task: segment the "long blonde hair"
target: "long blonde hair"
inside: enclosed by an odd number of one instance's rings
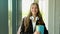
[[[25,33],[28,27],[29,27],[30,17],[31,15],[32,17],[31,9],[28,15],[24,21],[25,31],[24,29]],[[37,16],[38,16],[41,21],[40,23],[39,21],[40,24],[43,23],[42,16],[39,9],[39,5],[36,3],[32,3],[31,6],[34,5],[36,5],[38,10]]]

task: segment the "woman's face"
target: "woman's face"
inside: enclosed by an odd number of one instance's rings
[[[33,15],[37,15],[38,10],[37,5],[32,5],[31,8],[31,12]]]

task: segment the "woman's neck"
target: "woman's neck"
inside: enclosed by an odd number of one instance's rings
[[[36,15],[33,15],[34,18],[36,18]]]
[[[36,15],[33,14],[32,16],[35,18],[36,18]]]

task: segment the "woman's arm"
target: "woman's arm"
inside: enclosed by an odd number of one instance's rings
[[[17,34],[25,33],[24,32],[24,19],[23,17],[22,24],[19,28],[17,32]]]
[[[21,26],[20,26],[17,32],[17,34],[21,34],[20,33]]]
[[[22,26],[19,27],[17,34],[23,34],[24,32],[24,27],[22,23]]]

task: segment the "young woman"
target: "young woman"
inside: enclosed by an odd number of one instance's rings
[[[44,27],[44,34],[48,34],[48,32],[45,26],[45,23],[43,21],[42,16],[39,10],[39,5],[36,3],[32,3],[30,8],[30,12],[28,16],[24,18],[23,19],[22,25],[18,32],[20,33],[18,34],[42,34],[40,32],[36,31],[36,25],[43,25]]]

